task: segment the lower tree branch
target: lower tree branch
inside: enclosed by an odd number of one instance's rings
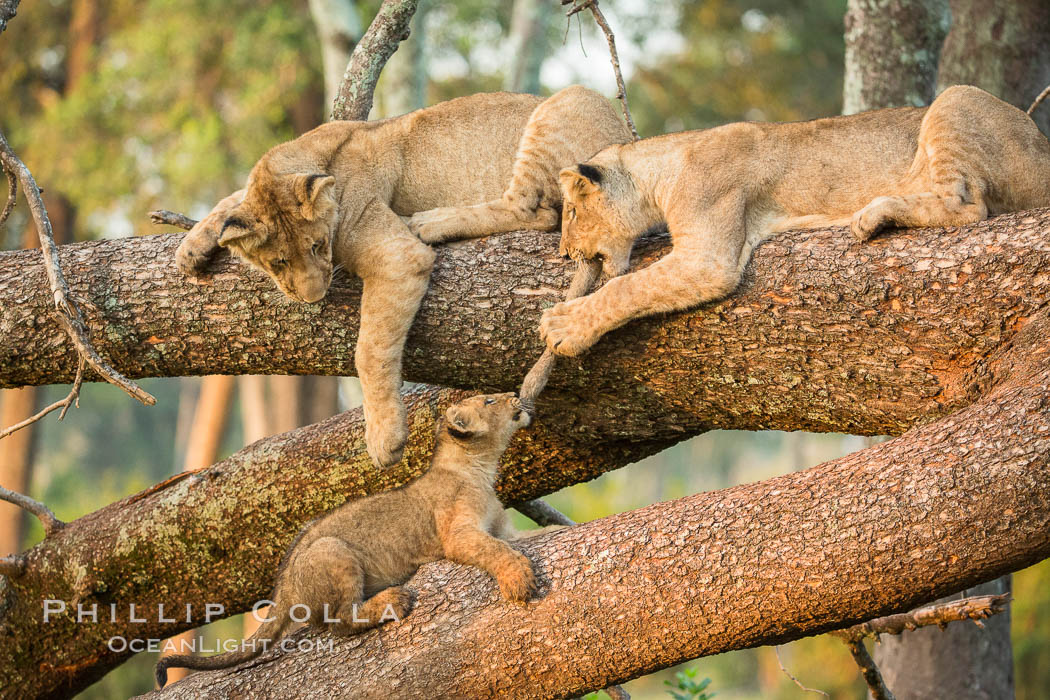
[[[524,698],[571,697],[697,657],[758,645],[782,643],[899,611],[1038,561],[1050,554],[1050,413],[1046,409],[1046,387],[1050,382],[1050,335],[1044,318],[1002,362],[1011,378],[972,406],[885,443],[802,472],[655,505],[529,539],[518,546],[535,562],[542,584],[536,598],[523,608],[505,605],[486,574],[444,561],[424,566],[408,585],[420,593],[415,610],[404,620],[357,637],[333,640],[331,650],[275,652],[246,667],[193,676],[158,693],[158,697],[195,698],[205,691],[218,694],[292,694],[303,678],[317,679],[311,690],[322,694],[351,686],[361,696],[491,697],[509,694]],[[296,640],[329,641],[301,632]],[[508,658],[514,658],[515,675],[505,673]]]

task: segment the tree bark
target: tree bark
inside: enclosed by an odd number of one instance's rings
[[[938,77],[938,91],[958,83],[975,85],[1022,109],[1027,109],[1034,99],[1050,82],[1050,5],[1042,0],[1021,0],[1004,3],[985,2],[981,0],[951,0],[952,25],[944,45]],[[1044,103],[1032,116],[1043,132],[1050,135],[1050,104]]]
[[[384,0],[372,23],[359,44],[355,47],[342,79],[332,112],[333,119],[356,120],[367,120],[372,107],[374,90],[383,67],[400,43],[408,37],[409,25],[418,5],[418,0]]]
[[[188,438],[183,467],[183,471],[197,471],[211,465],[217,460],[222,439],[225,433],[231,407],[235,377],[220,375],[213,375],[204,378],[196,404],[193,419]],[[193,642],[196,636],[195,630],[189,630],[171,639],[175,644],[171,653],[185,653],[193,648]],[[178,667],[170,677],[172,681],[179,680],[187,676],[189,671]]]
[[[1050,554],[1050,414],[1046,389],[1050,379],[1050,317],[1040,311],[997,362],[1000,381],[982,400],[945,418],[910,430],[898,439],[801,472],[622,513],[519,545],[536,564],[542,581],[540,592],[525,608],[504,603],[486,574],[447,562],[425,565],[408,585],[420,593],[409,617],[357,638],[332,640],[332,649],[276,654],[241,669],[197,675],[154,696],[191,699],[202,694],[289,696],[309,677],[312,692],[327,696],[382,697],[572,697],[693,658],[757,645],[781,643],[901,610],[1030,564]],[[330,637],[299,634],[296,641],[328,643]]]
[[[1014,214],[951,232],[920,229],[856,244],[843,228],[781,234],[758,248],[741,288],[727,299],[688,313],[633,323],[611,335],[586,357],[560,363],[540,404],[538,421],[508,451],[498,492],[508,504],[534,498],[616,468],[712,427],[803,429],[893,435],[972,405],[1010,369],[1004,358],[1050,299],[1049,211]],[[243,610],[266,595],[280,556],[302,523],[346,500],[403,483],[426,468],[436,416],[462,393],[426,389],[408,396],[412,433],[404,464],[377,473],[363,451],[359,411],[261,442],[191,478],[115,503],[70,525],[29,552],[27,574],[3,584],[0,637],[0,674],[27,696],[79,690],[128,656],[107,650],[105,641],[117,633],[159,638],[201,624],[203,602],[225,603],[227,614]],[[179,235],[85,243],[61,248],[71,285],[90,313],[95,337],[110,341],[104,350],[130,374],[304,372],[351,373],[360,285],[339,277],[324,304],[292,307],[268,281],[229,259],[218,260],[212,277],[197,285],[181,277],[170,263]],[[556,236],[523,232],[441,248],[429,293],[405,353],[409,379],[488,390],[513,389],[542,348],[534,331],[541,308],[557,300],[571,270],[556,254]],[[27,252],[0,253],[0,380],[6,385],[62,381],[70,364],[64,336],[47,314],[48,296],[39,263]],[[191,623],[128,625],[126,609],[120,622],[82,625],[56,620],[40,629],[42,599],[90,602],[195,605]],[[918,577],[915,585],[931,597],[977,583],[976,579],[922,588],[937,577]],[[640,245],[640,264],[647,264],[669,248],[665,236]],[[968,554],[951,574],[971,576]],[[651,660],[650,671],[673,656]]]
[[[948,29],[950,14],[947,0],[849,0],[845,21],[845,65],[843,114],[847,114],[893,106],[927,106],[935,97],[936,73],[942,44]]]

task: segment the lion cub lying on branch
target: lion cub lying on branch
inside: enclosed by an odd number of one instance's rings
[[[555,230],[558,226],[561,203],[557,172],[610,145],[630,140],[630,134],[602,95],[574,85],[544,100],[531,95],[492,93],[459,98],[398,117],[374,122],[331,122],[270,150],[253,168],[245,188],[224,199],[186,235],[177,252],[177,265],[187,275],[198,275],[221,246],[270,276],[285,295],[300,302],[317,302],[326,295],[336,266],[363,279],[360,326],[354,361],[362,384],[368,453],[380,467],[399,462],[407,436],[405,410],[399,396],[403,345],[426,290],[435,254],[426,243],[521,229]],[[415,218],[410,231],[407,217],[429,210]]]
[[[977,88],[961,86],[948,89],[927,108],[898,108],[798,123],[735,123],[712,129],[666,135],[604,149],[586,162],[560,172],[563,200],[561,253],[576,258],[601,258],[607,276],[626,272],[633,243],[642,233],[666,226],[673,240],[673,251],[647,268],[613,279],[592,295],[557,304],[542,315],[541,334],[553,353],[576,356],[589,348],[604,334],[638,317],[688,308],[724,296],[736,287],[755,245],[777,231],[848,223],[861,242],[887,227],[959,226],[1007,212],[1050,205],[1050,144],[1027,114]]]
[[[271,617],[261,625],[244,649],[211,657],[173,656],[160,659],[156,668],[156,682],[163,688],[170,666],[212,671],[237,665],[263,654],[263,639],[272,647],[296,618],[345,636],[360,633],[387,621],[407,615],[411,607],[411,594],[401,586],[424,563],[444,558],[480,568],[495,577],[503,597],[508,601],[524,602],[534,590],[535,580],[530,561],[504,541],[517,537],[493,488],[499,461],[515,430],[529,425],[530,419],[513,393],[472,397],[450,407],[439,424],[431,470],[404,487],[350,502],[305,526],[287,552],[277,574]]]

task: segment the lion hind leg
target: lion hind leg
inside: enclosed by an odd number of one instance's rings
[[[953,227],[981,221],[988,217],[988,208],[984,201],[967,202],[957,194],[947,196],[931,192],[925,192],[916,194],[878,197],[854,215],[851,222],[851,231],[861,241],[866,241],[885,228],[893,226],[905,228],[920,227]]]

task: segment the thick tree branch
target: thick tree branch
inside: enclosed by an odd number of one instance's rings
[[[332,651],[276,653],[238,670],[196,675],[159,693],[158,697],[197,697],[205,689],[216,694],[291,693],[303,677],[317,679],[313,690],[321,693],[351,686],[361,698],[389,695],[456,697],[568,697],[697,657],[728,650],[787,641],[897,611],[1039,561],[1050,554],[1050,428],[1046,389],[1050,381],[1050,337],[1046,318],[1039,319],[1003,363],[1011,378],[973,405],[894,440],[802,472],[655,505],[536,538],[520,545],[536,564],[543,582],[538,596],[523,609],[502,603],[492,582],[481,572],[444,562],[424,566],[410,584],[420,595],[409,618],[360,637],[334,640]],[[506,674],[507,658],[513,658],[516,674]]]
[[[1050,298],[1048,212],[1029,212],[954,231],[915,231],[857,245],[843,229],[785,234],[759,248],[741,291],[720,303],[678,316],[637,322],[611,335],[586,357],[560,363],[541,402],[536,426],[523,433],[509,451],[499,493],[507,504],[534,498],[621,466],[711,427],[814,429],[895,434],[968,405],[1012,372],[1010,350]],[[141,605],[194,605],[196,627],[205,602],[225,603],[228,612],[245,609],[267,593],[280,555],[303,522],[347,499],[402,483],[424,467],[435,419],[458,392],[430,389],[409,398],[413,431],[405,463],[391,472],[375,472],[361,447],[361,419],[356,413],[258,443],[215,467],[83,517],[27,553],[28,573],[0,586],[0,636],[19,643],[0,645],[0,676],[14,679],[27,695],[75,691],[127,658],[104,647],[113,634],[165,637],[178,629],[158,624],[40,622],[43,599]],[[200,284],[182,278],[171,263],[179,234],[63,246],[74,291],[86,301],[96,336],[109,339],[109,352],[132,376],[207,373],[308,372],[350,374],[356,335],[359,285],[340,277],[323,305],[288,304],[268,279],[224,258]],[[526,232],[444,247],[405,357],[408,379],[482,389],[512,389],[541,348],[534,330],[541,308],[559,298],[569,272],[556,253],[556,236]],[[29,324],[50,302],[39,258],[25,253],[0,253],[0,381],[8,385],[65,381],[69,356],[60,327],[48,318]],[[900,604],[826,623],[829,629],[926,602],[907,590]],[[666,250],[666,240],[657,238],[639,250],[644,265]],[[999,483],[978,491],[959,489],[954,498],[1004,493]]]
[[[355,46],[333,106],[332,119],[367,121],[373,102],[373,93],[383,67],[402,41],[409,37],[409,26],[418,4],[418,0],[384,0],[376,16],[359,43]]]

